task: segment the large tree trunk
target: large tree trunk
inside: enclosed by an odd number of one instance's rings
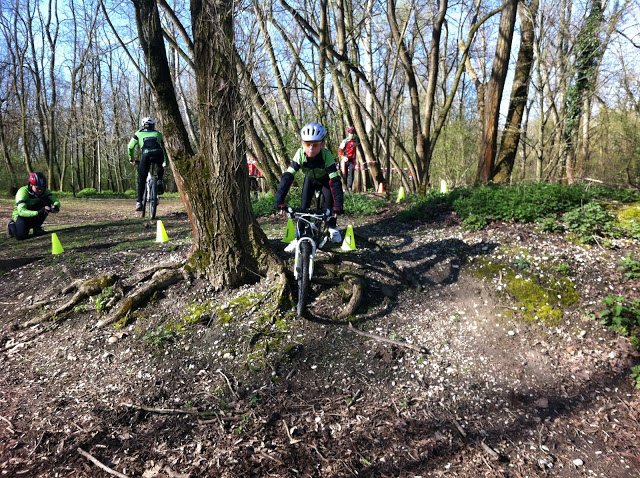
[[[201,133],[199,152],[193,152],[180,114],[167,60],[158,10],[155,0],[134,0],[140,40],[146,58],[150,79],[155,95],[177,185],[186,208],[193,232],[193,248],[189,263],[194,270],[207,278],[215,288],[232,287],[258,280],[268,264],[261,256],[266,238],[253,217],[250,208],[248,174],[245,155],[243,116],[240,101],[233,46],[233,2],[229,0],[210,1],[191,0],[191,11],[193,30],[198,119]]]
[[[509,0],[501,15],[498,37],[491,77],[487,86],[487,100],[485,106],[485,117],[481,152],[478,170],[478,182],[487,183],[490,179],[494,164],[497,147],[497,141],[500,106],[508,68],[516,16],[518,0]]]
[[[528,97],[528,91],[534,58],[534,22],[538,11],[539,0],[532,0],[530,6],[521,5],[519,14],[521,25],[521,41],[519,49],[507,118],[500,149],[492,175],[492,180],[497,183],[508,183],[511,177],[520,140],[522,120]]]

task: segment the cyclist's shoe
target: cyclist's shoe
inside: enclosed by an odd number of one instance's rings
[[[143,209],[142,203],[140,202],[136,202],[136,206],[135,211],[142,211]]]
[[[47,234],[47,232],[40,226],[35,226],[33,229],[33,236],[36,237],[41,236]]]
[[[157,183],[157,194],[160,195],[164,194],[164,187],[163,182],[162,180],[158,180]]]
[[[297,245],[297,239],[295,239],[287,245],[284,250],[285,250],[285,252],[291,253],[295,252]]]
[[[15,235],[15,222],[12,220],[10,220],[7,227],[8,227],[8,236],[10,237],[14,237]]]
[[[338,243],[342,242],[342,237],[340,232],[338,229],[329,227],[328,229],[331,242]]]

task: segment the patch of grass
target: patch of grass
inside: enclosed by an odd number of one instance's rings
[[[171,343],[187,333],[191,327],[195,325],[211,318],[215,314],[216,307],[209,301],[199,303],[193,303],[188,306],[186,314],[179,319],[168,321],[155,329],[146,333],[143,338],[143,342],[148,345],[152,345],[158,347],[162,347]]]
[[[174,342],[178,337],[178,332],[171,327],[162,326],[146,333],[143,338],[144,345],[149,345],[161,348],[169,344]]]
[[[95,302],[95,308],[97,312],[101,313],[105,311],[108,303],[113,296],[115,292],[113,286],[105,287],[96,297]]]
[[[479,266],[474,270],[474,274],[494,280],[498,278],[503,285],[504,291],[510,298],[514,306],[513,310],[508,309],[508,315],[516,313],[525,320],[535,321],[551,326],[559,324],[563,317],[565,308],[570,306],[579,300],[579,295],[573,282],[565,276],[560,277],[550,268],[537,274],[530,265],[523,269],[519,269],[516,263],[510,263],[481,259]],[[530,262],[526,259],[522,258],[517,262],[522,264]]]
[[[216,307],[212,309],[212,316],[218,318],[218,322],[223,325],[229,324],[233,319],[241,317],[251,310],[254,306],[262,300],[264,296],[263,294],[252,293],[252,294],[241,295],[231,300],[227,303]]]
[[[631,368],[631,376],[634,382],[635,386],[635,388],[640,389],[640,365],[637,365]]]
[[[621,206],[614,211],[620,228],[624,231],[626,235],[635,239],[640,239],[640,203],[635,203],[631,204],[626,204]]]

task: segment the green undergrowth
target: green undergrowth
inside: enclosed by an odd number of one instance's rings
[[[557,267],[553,268],[549,267],[535,269],[526,257],[519,256],[512,262],[506,262],[485,258],[477,259],[473,272],[477,276],[491,280],[497,283],[499,289],[509,301],[505,308],[505,316],[517,316],[527,321],[535,321],[551,327],[560,324],[563,318],[565,309],[578,302],[580,297],[572,280],[565,275],[567,269]]]
[[[399,221],[425,220],[436,210],[447,209],[456,213],[460,218],[464,227],[470,230],[479,230],[494,221],[538,223],[543,230],[550,232],[561,232],[566,230],[572,232],[580,242],[589,243],[596,242],[599,237],[607,239],[623,236],[638,238],[640,227],[640,193],[636,191],[584,185],[568,185],[544,183],[533,183],[510,186],[501,186],[493,185],[470,188],[459,188],[444,194],[434,191],[425,196],[409,195],[407,199],[408,207],[397,216]]]
[[[603,299],[604,308],[596,314],[601,323],[622,335],[629,338],[631,344],[638,350],[640,350],[640,299],[629,299],[619,295],[609,295]]]

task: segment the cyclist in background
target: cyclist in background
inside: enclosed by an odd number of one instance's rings
[[[354,179],[354,172],[356,168],[356,162],[358,142],[357,137],[355,134],[355,128],[352,126],[348,126],[346,130],[347,132],[347,136],[341,143],[338,149],[338,155],[340,159],[341,172],[346,181],[347,187],[349,191],[352,191]]]
[[[342,242],[342,237],[337,228],[336,216],[343,213],[343,189],[334,155],[325,146],[326,129],[320,123],[312,122],[304,126],[301,131],[301,146],[295,154],[288,168],[282,175],[276,194],[276,207],[282,211],[286,207],[285,200],[294,179],[295,174],[301,169],[305,175],[302,191],[301,209],[309,209],[315,191],[320,191],[324,198],[323,203],[324,207],[332,211],[333,215],[328,222],[330,237],[333,242]]]
[[[135,133],[128,144],[128,154],[131,164],[139,163],[138,167],[136,211],[142,211],[142,200],[145,187],[146,178],[152,163],[157,164],[157,174],[158,178],[157,187],[157,191],[160,196],[164,193],[163,180],[165,161],[163,138],[163,134],[155,129],[155,120],[151,117],[146,117],[141,120],[142,128]],[[141,152],[140,161],[134,160],[134,154],[136,147],[140,148]]]
[[[60,203],[58,199],[51,191],[47,189],[47,180],[43,173],[39,172],[33,172],[29,174],[28,184],[20,188],[17,192],[15,198],[15,205],[11,219],[8,224],[8,232],[10,237],[14,237],[18,240],[22,240],[26,239],[31,229],[33,229],[33,236],[41,236],[47,232],[41,227],[50,212],[57,213],[60,208]]]

